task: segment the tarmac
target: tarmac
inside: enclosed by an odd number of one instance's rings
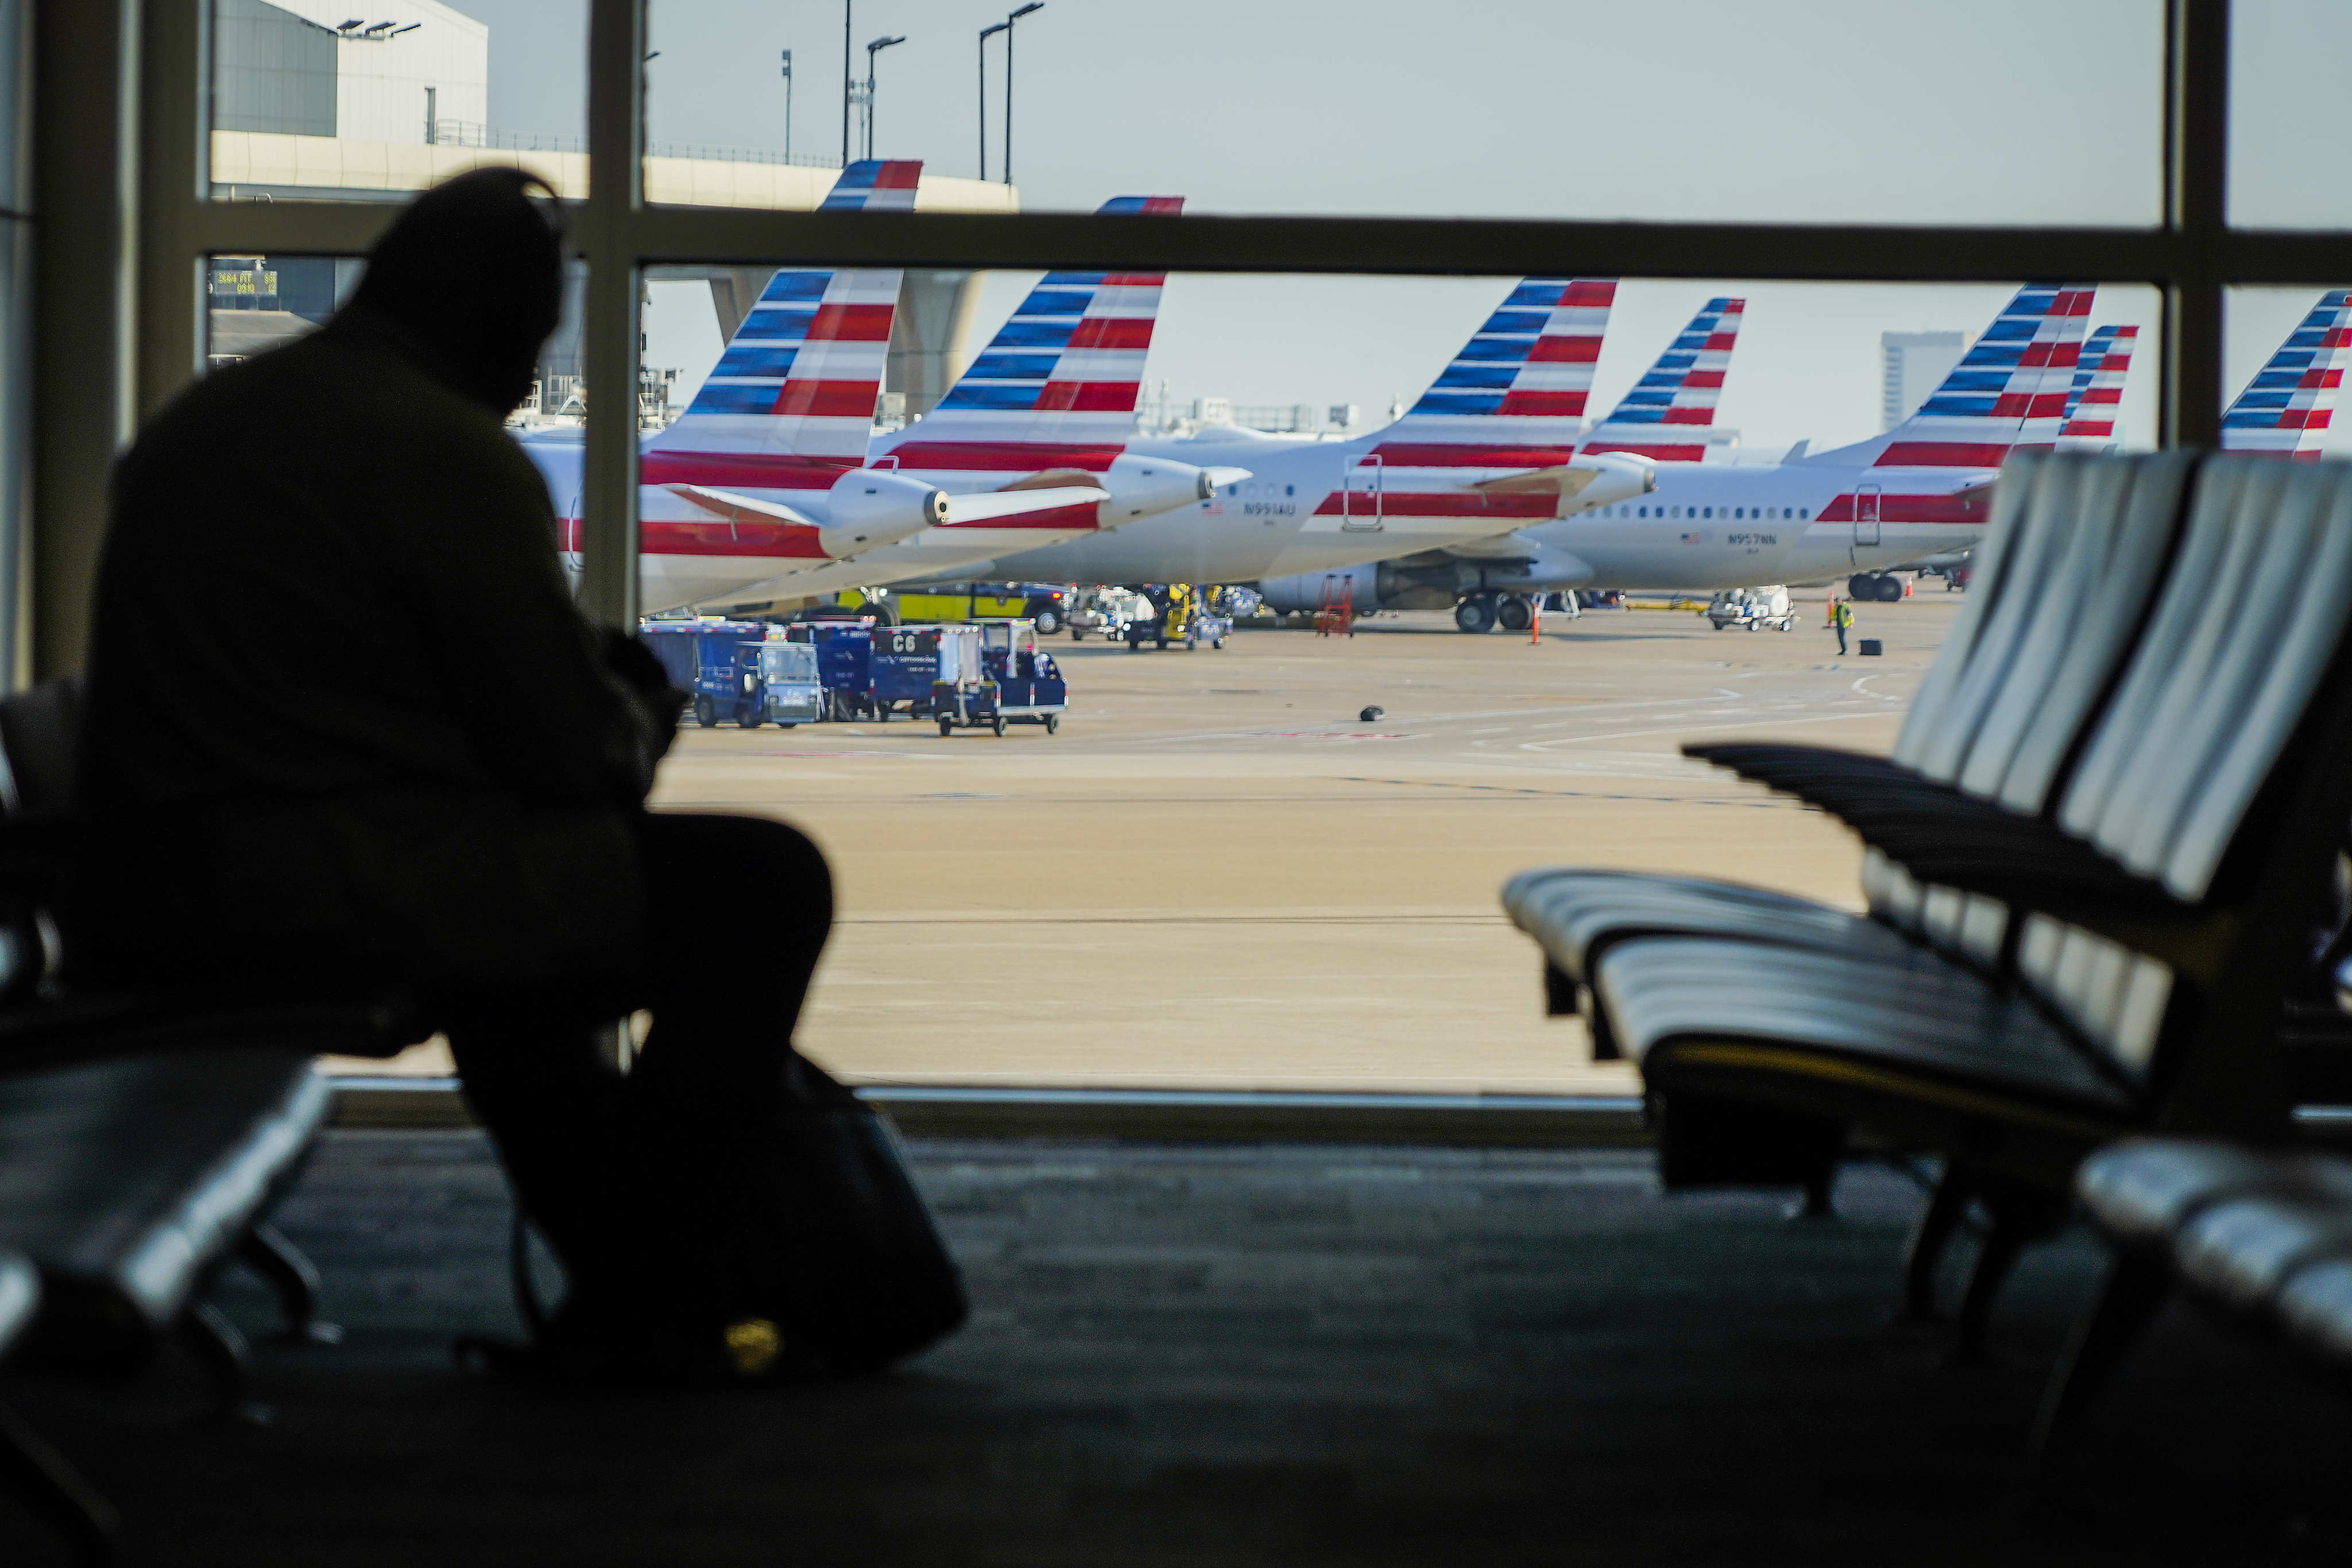
[[[1728,877],[1857,908],[1858,843],[1832,820],[1678,754],[1686,740],[1755,737],[1883,752],[1963,597],[1933,585],[1904,602],[1858,605],[1853,636],[1880,639],[1884,655],[1838,657],[1820,590],[1801,594],[1792,632],[1715,631],[1701,615],[1655,607],[1544,616],[1542,635],[1458,632],[1449,613],[1381,614],[1333,639],[1302,625],[1244,622],[1223,648],[1141,650],[1060,635],[1047,642],[1071,688],[1058,734],[1016,724],[1003,737],[908,722],[684,730],[659,779],[658,809],[754,812],[793,822],[824,848],[836,877],[837,922],[798,1034],[803,1050],[852,1083],[1517,1094],[1632,1094],[1636,1080],[1624,1063],[1592,1063],[1581,1020],[1544,1017],[1538,953],[1499,911],[1500,884],[1536,864],[1590,864]],[[447,1072],[445,1051],[412,1051],[394,1071]],[[746,886],[746,900],[794,892]]]
[[[662,773],[656,801],[663,809],[745,810],[792,821],[823,846],[836,873],[838,921],[799,1034],[804,1051],[853,1082],[1567,1093],[1633,1092],[1622,1063],[1591,1063],[1580,1020],[1544,1018],[1537,951],[1499,912],[1501,883],[1534,864],[1584,863],[1727,876],[1857,907],[1858,844],[1831,820],[1678,755],[1685,740],[1749,736],[1884,751],[1962,598],[1935,586],[1903,603],[1858,605],[1855,633],[1883,640],[1884,656],[1838,658],[1819,591],[1804,595],[1791,632],[1717,631],[1688,611],[1597,611],[1544,617],[1543,636],[1460,633],[1444,612],[1369,617],[1346,639],[1245,622],[1223,649],[1159,651],[1051,638],[1072,695],[1058,734],[1019,724],[1001,737],[909,722],[686,731]]]

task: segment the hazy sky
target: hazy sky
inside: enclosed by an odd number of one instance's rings
[[[1454,0],[1445,5],[1266,0],[1055,0],[1018,24],[1013,165],[1026,208],[1088,209],[1113,193],[1182,193],[1195,211],[2144,225],[2157,214],[2161,0],[1979,0],[1937,6],[1873,0],[1682,0],[1671,7],[1559,0]],[[1262,278],[1197,276],[1171,279],[1150,370],[1180,401],[1208,393],[1252,403],[1356,402],[1371,416],[1424,386],[1507,287],[1496,279]],[[1877,429],[1880,331],[1983,328],[2006,288],[1634,282],[1624,286],[1596,382],[1595,413],[1605,410],[1710,292],[1742,293],[1750,302],[1720,414],[1753,444],[1854,440]],[[794,151],[839,152],[844,5],[773,0],[654,0],[648,131],[656,140],[775,148],[784,141],[779,49],[795,53]],[[2352,105],[2339,80],[2352,51],[2352,5],[2323,0],[2239,0],[2232,207],[2240,222],[2352,225],[2352,161],[2322,153],[2347,144]],[[880,57],[877,151],[961,176],[976,173],[976,33],[1009,7],[959,0],[852,0],[857,71],[871,37],[907,36]],[[581,129],[584,6],[576,0],[456,0],[491,26],[491,119],[523,130]],[[699,373],[718,350],[706,310],[683,286],[656,289],[647,359]],[[2233,299],[2228,373],[2234,392],[2309,304],[2312,290]],[[2151,435],[2155,312],[2152,292],[2103,288],[2095,319],[2139,322],[2145,348],[2126,395],[2126,429],[2137,443]],[[989,44],[989,170],[1002,174],[1003,37]],[[1026,283],[1000,275],[985,294],[980,330],[992,332]]]

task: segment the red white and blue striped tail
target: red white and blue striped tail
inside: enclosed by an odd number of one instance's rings
[[[2352,290],[2326,292],[2223,414],[2221,445],[2225,450],[2315,461],[2332,416],[2352,334]]]
[[[1610,414],[1590,433],[1582,449],[1588,452],[1620,451],[1669,462],[1699,462],[1706,456],[1706,429],[1713,425],[1727,368],[1744,313],[1743,298],[1711,298]]]
[[[1039,281],[985,349],[920,424],[920,442],[927,445],[943,441],[1028,444],[1119,444],[1131,435],[1139,393],[1164,284],[1162,274],[1053,272]],[[1100,212],[1119,214],[1179,214],[1182,197],[1127,195],[1107,202]],[[1050,466],[1059,458],[1043,453],[1034,466]]]
[[[1417,443],[1510,443],[1571,448],[1581,433],[1584,412],[1616,287],[1615,279],[1524,278],[1403,417],[1383,433],[1383,439]]]
[[[919,160],[866,160],[848,164],[820,205],[820,211],[914,211],[922,162]]]
[[[2023,287],[1920,409],[1886,436],[1872,466],[1885,468],[1990,469],[1999,467],[2013,449],[2050,448],[2060,432],[2095,287],[2091,284],[2037,284]]]
[[[866,463],[902,277],[898,269],[837,269],[775,272],[682,415],[648,444],[655,450],[791,456],[856,465]],[[822,205],[826,210],[911,210],[921,163],[917,161],[867,161],[850,165]]]
[[[2108,325],[2094,331],[2080,352],[2056,448],[2062,451],[2104,452],[2116,445],[2120,401],[2139,329],[2133,325]]]

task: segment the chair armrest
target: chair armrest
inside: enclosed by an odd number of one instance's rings
[[[204,1045],[276,1046],[299,1053],[383,1057],[428,1038],[433,1030],[423,1010],[408,998],[391,997],[354,1001],[313,1000],[269,1001],[236,997],[209,998],[155,994],[68,997],[0,1012],[0,1072],[14,1073],[100,1059]]]

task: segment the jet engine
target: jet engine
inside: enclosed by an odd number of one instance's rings
[[[928,528],[945,526],[949,520],[949,495],[936,486],[885,470],[863,467],[846,472],[830,487],[820,538],[826,554],[839,559],[909,538]]]
[[[1101,475],[1075,469],[1054,469],[1033,475],[1007,487],[1011,492],[1055,486],[1097,486],[1109,494],[1097,507],[1097,528],[1108,530],[1130,522],[1210,499],[1219,488],[1250,477],[1250,470],[1237,467],[1201,467],[1173,460],[1122,452]]]

